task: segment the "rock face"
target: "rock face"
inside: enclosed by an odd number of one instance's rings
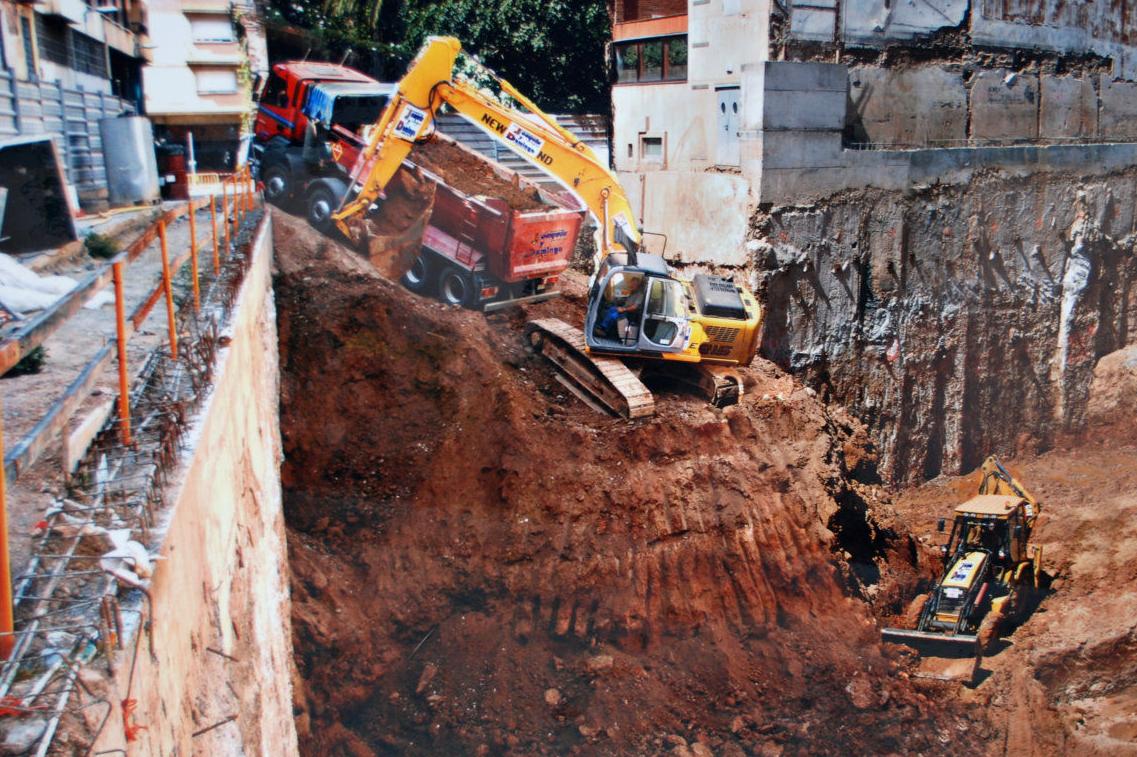
[[[722,754],[769,749],[841,754],[853,742],[867,751],[946,753],[937,735],[950,728],[953,752],[979,738],[959,716],[918,695],[882,651],[869,607],[853,591],[887,594],[916,575],[899,543],[870,519],[870,489],[853,482],[850,467],[867,453],[851,422],[831,414],[807,391],[766,362],[747,372],[748,400],[722,413],[683,395],[664,394],[659,416],[636,424],[601,416],[566,394],[539,359],[521,351],[520,320],[494,319],[437,305],[370,275],[344,251],[279,218],[278,252],[286,511],[291,530],[295,647],[305,693],[297,699],[303,753],[501,753],[662,753],[666,733]],[[571,297],[537,312],[576,320],[581,304]]]
[[[1087,420],[1093,424],[1109,426],[1118,423],[1130,424],[1137,415],[1137,345],[1107,355],[1100,360],[1095,368],[1087,410]]]
[[[865,190],[836,196],[809,208],[776,208],[754,219],[760,247],[757,263],[768,310],[762,353],[801,375],[862,418],[881,449],[881,471],[897,483],[971,470],[988,454],[1045,448],[1057,434],[1081,428],[1096,360],[1137,338],[1137,257],[1134,253],[1137,172],[1094,181],[1045,174],[1024,180],[994,174],[976,175],[967,187],[932,187],[909,195]]]

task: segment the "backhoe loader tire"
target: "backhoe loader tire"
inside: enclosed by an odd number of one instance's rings
[[[444,266],[438,277],[438,297],[443,303],[468,308],[472,307],[475,300],[474,281],[468,273],[452,266]]]

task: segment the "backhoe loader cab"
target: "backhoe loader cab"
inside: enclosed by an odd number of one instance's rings
[[[974,677],[982,651],[994,640],[1004,622],[1020,622],[1029,610],[1041,573],[1042,547],[1028,543],[1041,508],[1037,500],[1019,484],[994,456],[985,460],[979,494],[956,507],[948,540],[942,547],[945,573],[928,595],[917,597],[912,606],[920,607],[916,628],[885,628],[882,639],[914,648],[924,656],[916,675],[953,680],[968,680]]]
[[[981,549],[991,555],[996,564],[1003,566],[1018,563],[1027,559],[1026,544],[1029,533],[1029,523],[1033,509],[1030,502],[1020,497],[1000,495],[979,495],[957,507],[949,540],[944,549],[945,560],[949,560],[963,549]]]

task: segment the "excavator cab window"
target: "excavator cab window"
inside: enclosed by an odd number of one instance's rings
[[[677,282],[658,278],[651,278],[643,329],[644,335],[652,344],[664,347],[671,346],[679,335],[681,327],[685,320],[685,306],[683,289]]]
[[[617,271],[610,276],[598,311],[594,332],[597,337],[627,346],[634,345],[637,341],[644,310],[644,273]]]

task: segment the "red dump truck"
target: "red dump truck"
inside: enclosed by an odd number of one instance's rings
[[[437,184],[434,205],[420,255],[402,282],[415,293],[435,294],[444,302],[489,311],[555,297],[557,277],[568,267],[586,213],[570,195],[554,194],[439,134],[432,142],[417,149],[408,160]],[[351,171],[363,146],[363,135],[385,106],[394,85],[380,83],[350,68],[331,63],[276,63],[257,110],[255,150],[267,198],[280,205],[301,202],[311,225],[328,232],[330,217],[348,190]]]

